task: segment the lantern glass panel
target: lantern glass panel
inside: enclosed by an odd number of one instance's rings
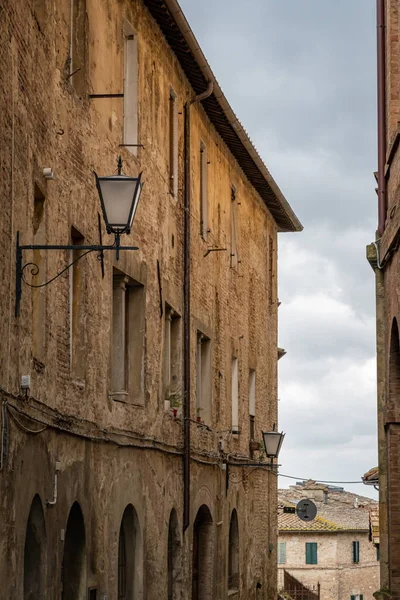
[[[267,456],[270,457],[276,457],[278,456],[283,439],[284,435],[283,433],[276,432],[263,432],[264,443]]]
[[[104,208],[107,225],[113,230],[117,230],[130,229],[134,216],[133,203],[137,204],[141,187],[137,179],[116,176],[108,178],[99,178],[99,182]]]

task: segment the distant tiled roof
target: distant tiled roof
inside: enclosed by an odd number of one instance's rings
[[[344,530],[344,528],[333,522],[319,516],[316,517],[313,521],[309,522],[303,521],[298,518],[296,514],[288,514],[283,512],[283,506],[278,506],[278,526],[279,532],[290,531],[314,531],[329,532],[341,530]],[[286,503],[286,507],[291,505]]]
[[[310,484],[293,486],[288,489],[282,489],[278,491],[279,502],[278,507],[278,526],[280,531],[356,531],[370,531],[370,509],[377,510],[378,506],[377,502],[371,499],[348,492],[338,492],[327,489],[327,503],[313,499],[318,511],[316,519],[311,522],[303,522],[294,514],[283,513],[283,506],[294,506],[305,496],[304,489],[321,489],[320,484]]]
[[[370,534],[371,540],[374,544],[378,545],[380,543],[379,524],[379,506],[375,507],[370,509]]]

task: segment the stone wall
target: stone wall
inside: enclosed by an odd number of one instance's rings
[[[166,598],[168,531],[171,509],[176,508],[180,535],[180,588],[189,599],[192,573],[193,525],[198,509],[206,504],[212,517],[215,559],[209,566],[213,599],[226,597],[229,521],[234,507],[239,521],[241,598],[273,598],[276,585],[276,478],[262,470],[250,474],[244,469],[232,467],[227,489],[219,442],[225,454],[249,456],[248,369],[256,369],[256,437],[277,422],[277,229],[272,217],[199,105],[192,106],[191,311],[191,379],[196,382],[196,330],[209,334],[212,345],[212,418],[209,428],[192,422],[192,459],[190,527],[182,534],[182,419],[165,410],[163,378],[163,335],[157,262],[160,266],[162,300],[183,315],[183,104],[194,95],[178,62],[156,24],[141,2],[94,0],[77,2],[76,31],[86,32],[86,41],[78,39],[71,65],[81,65],[74,76],[70,66],[70,1],[5,0],[0,9],[0,79],[3,91],[0,100],[0,200],[1,204],[0,285],[0,386],[9,407],[2,415],[3,447],[0,478],[0,576],[3,598],[23,598],[25,534],[32,500],[38,494],[43,507],[48,561],[43,584],[46,598],[60,598],[63,554],[69,512],[75,501],[81,507],[85,533],[85,567],[79,585],[97,588],[97,599],[116,598],[118,539],[124,509],[132,503],[138,522],[134,598]],[[139,246],[139,251],[122,253],[118,264],[113,253],[105,253],[105,279],[94,254],[82,259],[79,272],[78,349],[72,336],[71,279],[67,272],[39,294],[24,284],[20,316],[14,318],[15,246],[17,230],[23,243],[71,244],[71,232],[93,245],[99,242],[97,215],[99,205],[93,174],[113,174],[119,152],[123,156],[125,174],[136,175],[142,171],[145,184],[132,232],[122,243]],[[119,403],[109,396],[110,385],[113,267],[145,286],[143,403],[130,396]],[[123,92],[124,28],[128,22],[138,34],[138,150],[122,147],[123,105],[121,98],[89,99],[88,94]],[[171,196],[169,176],[169,99],[172,86],[178,101],[178,197]],[[200,140],[206,144],[208,153],[209,229],[207,243],[200,235],[199,178]],[[24,252],[25,261],[40,261],[42,270],[33,283],[47,281],[69,261],[68,252]],[[233,354],[239,358],[239,435],[231,435],[230,371]],[[236,186],[239,263],[231,267],[231,185]],[[21,375],[31,375],[30,393],[20,393]],[[56,462],[59,466],[56,505],[45,505],[53,500]],[[43,179],[44,167],[51,167],[57,176],[53,182]],[[191,413],[196,415],[195,382],[191,392]],[[208,247],[228,248],[204,256]],[[70,357],[80,350],[79,369]],[[105,244],[113,241],[102,228]]]
[[[340,532],[319,534],[313,533],[281,533],[279,535],[279,542],[286,542],[286,565],[278,565],[279,570],[285,569],[307,587],[316,589],[319,582],[321,587],[321,599],[328,600],[349,600],[352,595],[363,595],[364,600],[374,600],[372,595],[379,587],[379,563],[376,558],[376,548],[369,540],[367,532]],[[318,564],[313,565],[306,564],[305,546],[307,542],[317,542]],[[360,560],[358,564],[353,564],[352,541],[359,541],[360,555]]]

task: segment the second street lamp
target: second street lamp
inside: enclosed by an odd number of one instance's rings
[[[102,245],[100,228],[100,245],[20,245],[20,231],[17,232],[16,245],[16,280],[15,317],[19,316],[22,291],[22,282],[33,288],[39,288],[47,286],[75,264],[79,260],[91,252],[98,252],[98,258],[103,259],[103,252],[109,250],[115,250],[117,261],[121,250],[138,250],[137,246],[120,246],[120,235],[130,233],[143,185],[141,174],[137,177],[122,176],[122,160],[119,156],[118,163],[118,175],[100,177],[95,173],[97,187],[107,232],[115,236],[114,245]],[[39,267],[33,262],[22,263],[22,255],[25,250],[78,250],[82,252],[77,259],[65,267],[48,281],[40,284],[32,284],[27,281],[24,276],[25,269],[29,269],[32,276],[38,275]]]

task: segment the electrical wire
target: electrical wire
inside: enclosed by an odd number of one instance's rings
[[[362,479],[355,481],[335,481],[323,480],[317,479],[316,483],[340,484],[354,484],[363,483]],[[300,481],[307,481],[311,478],[303,477],[296,477],[283,474],[282,475],[279,471],[277,474],[278,476],[287,478]]]

